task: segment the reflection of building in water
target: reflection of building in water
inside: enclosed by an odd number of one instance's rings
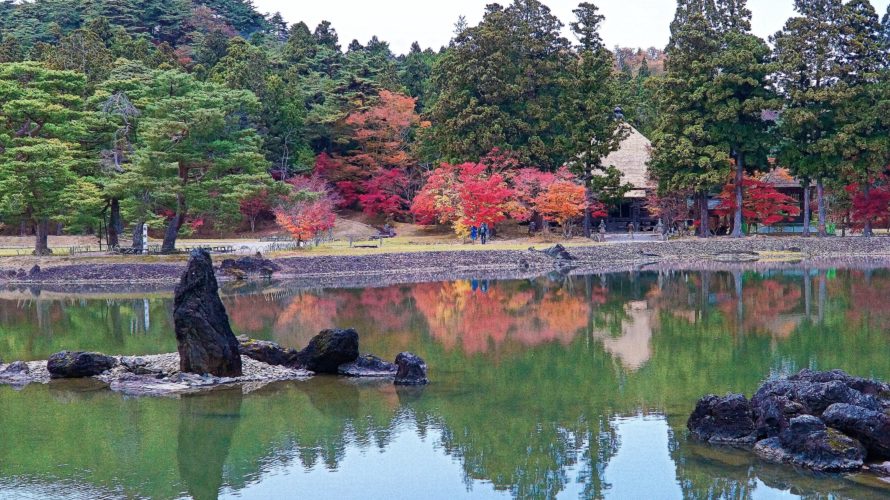
[[[647,301],[630,301],[625,306],[626,317],[621,322],[621,335],[615,336],[607,329],[595,329],[592,334],[593,338],[601,342],[605,351],[617,358],[626,369],[634,371],[642,367],[652,357],[651,341],[656,311],[649,308]]]

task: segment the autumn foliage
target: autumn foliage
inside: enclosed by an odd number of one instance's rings
[[[874,226],[890,224],[890,187],[886,183],[886,178],[865,190],[860,184],[849,184],[845,189],[853,201],[849,216],[854,229],[862,230],[867,222]]]
[[[372,106],[349,115],[344,122],[351,131],[350,140],[353,146],[345,155],[333,156],[323,153],[318,156],[314,171],[335,188],[339,197],[338,208],[361,207],[364,212],[399,218],[407,213],[416,183],[410,182],[417,163],[408,152],[408,139],[412,128],[420,125],[420,120],[415,110],[415,99],[404,95],[381,89],[376,103]]]
[[[282,198],[274,211],[276,222],[296,239],[302,241],[315,237],[322,232],[333,228],[335,220],[334,208],[337,200],[328,190],[324,181],[317,177],[296,177],[288,181],[291,187],[291,192]]]
[[[751,177],[745,177],[743,181],[744,195],[743,200],[742,213],[745,220],[769,226],[784,221],[792,219],[800,214],[800,209],[797,202],[791,197],[778,191],[773,185]],[[719,197],[720,203],[715,211],[718,215],[727,216],[732,216],[736,210],[735,195],[735,183],[728,183],[724,188]]]

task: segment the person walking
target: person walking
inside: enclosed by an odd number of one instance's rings
[[[470,233],[470,237],[472,242],[475,243],[476,240],[478,235],[478,230],[476,226],[472,226],[471,229]]]
[[[483,222],[480,227],[480,236],[481,244],[484,245],[487,243],[489,232],[487,223]]]

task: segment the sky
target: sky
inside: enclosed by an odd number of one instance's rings
[[[365,44],[373,35],[389,43],[394,53],[406,53],[412,42],[417,41],[424,47],[436,49],[447,44],[453,33],[454,24],[462,14],[472,26],[481,20],[485,5],[496,0],[253,0],[259,12],[280,12],[288,23],[303,21],[312,29],[322,20],[331,21],[344,47],[354,38]],[[651,47],[664,48],[669,38],[669,24],[673,17],[676,4],[675,0],[592,0],[606,17],[602,30],[603,39],[608,46]],[[753,13],[753,29],[756,34],[765,38],[779,30],[787,18],[793,15],[793,0],[749,0],[749,7]],[[573,18],[572,11],[581,0],[543,0],[566,26]],[[870,0],[880,15],[885,14],[889,0]],[[511,0],[499,0],[503,6]]]

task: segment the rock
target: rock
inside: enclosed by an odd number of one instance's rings
[[[552,247],[542,250],[542,254],[543,253],[555,259],[564,260],[578,260],[566,250],[564,246],[560,244],[557,244]]]
[[[338,366],[338,373],[342,375],[353,377],[391,377],[395,376],[398,370],[396,365],[383,360],[381,358],[368,354],[359,357],[353,362]]]
[[[256,256],[247,256],[236,259],[225,259],[220,266],[221,271],[238,279],[243,279],[252,274],[256,274],[266,277],[270,276],[276,272],[280,271],[280,267],[272,261],[267,259],[262,258],[260,254]]]
[[[865,448],[857,441],[832,428],[827,428],[823,422],[811,414],[792,418],[788,427],[776,438],[768,439],[766,444],[756,446],[755,451],[764,458],[774,460],[779,457],[784,462],[821,472],[843,472],[856,470],[862,467],[865,459]],[[776,449],[776,439],[780,447]],[[764,449],[769,448],[769,453]]]
[[[752,404],[757,414],[767,398],[781,396],[804,406],[802,413],[820,415],[829,406],[835,403],[843,403],[852,404],[879,411],[883,406],[881,402],[877,397],[870,394],[864,394],[853,387],[867,388],[872,391],[876,388],[863,381],[857,381],[850,376],[846,381],[835,376],[827,375],[833,372],[823,372],[817,375],[806,370],[797,375],[784,379],[778,379],[767,381],[760,387],[752,398]]]
[[[30,278],[34,278],[38,277],[41,272],[41,270],[40,266],[35,264],[29,271],[28,273],[28,277]]]
[[[424,385],[429,383],[427,376],[427,367],[423,359],[413,353],[407,352],[403,352],[398,354],[395,360],[395,364],[397,367],[397,372],[394,379],[394,384],[399,385]]]
[[[805,414],[805,409],[803,405],[797,402],[791,400],[784,396],[770,395],[759,399],[755,402],[752,398],[753,411],[755,416],[755,426],[758,436],[763,437],[773,437],[777,436],[788,427],[790,420],[795,417]]]
[[[687,423],[687,427],[694,438],[714,444],[751,445],[756,441],[756,436],[751,405],[743,394],[729,394],[724,397],[709,395],[700,399]]]
[[[120,360],[122,366],[128,371],[137,375],[159,375],[163,372],[149,366],[149,361],[142,357],[122,357]]]
[[[210,374],[220,377],[237,377],[242,375],[242,366],[238,343],[231,329],[225,308],[218,295],[218,287],[209,253],[205,250],[197,249],[191,252],[187,268],[175,290],[174,305],[174,322],[180,360],[180,370],[187,373]]]
[[[318,373],[337,374],[339,366],[355,361],[359,357],[358,344],[358,333],[352,329],[329,329],[321,332],[310,340],[309,344],[302,350],[296,356],[298,366]]]
[[[241,354],[250,358],[267,364],[279,366],[289,366],[294,364],[297,360],[298,352],[293,349],[286,349],[274,342],[244,338],[239,338],[239,350]]]
[[[29,367],[26,362],[20,361],[15,361],[9,365],[0,372],[0,376],[7,378],[27,375],[30,371]]]
[[[51,378],[80,378],[98,375],[112,368],[117,365],[117,359],[100,353],[86,352],[75,352],[63,351],[51,355],[47,363],[47,368],[50,374]]]
[[[16,273],[16,278],[19,279],[23,279],[27,278],[27,274],[25,270],[21,268],[19,268]]]
[[[890,416],[882,412],[842,403],[836,403],[827,408],[822,416],[823,421],[829,426],[838,430],[860,441],[867,449],[869,459],[890,459]]]
[[[886,399],[890,397],[890,384],[884,383],[874,380],[851,376],[841,370],[833,370],[825,372],[819,372],[807,369],[804,369],[788,378],[791,380],[823,383],[833,381],[839,381],[843,383],[847,386],[866,395],[871,395]]]

